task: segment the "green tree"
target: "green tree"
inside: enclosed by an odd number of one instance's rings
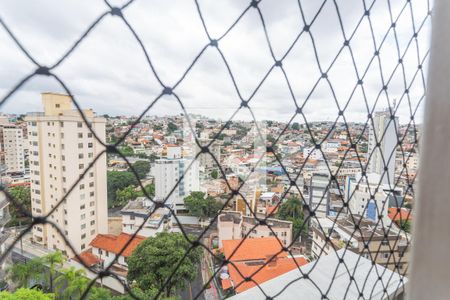
[[[21,288],[12,293],[11,293],[7,291],[0,292],[0,299],[5,300],[27,300],[31,299],[36,300],[54,300],[55,298],[53,294],[46,294],[41,291],[34,289]]]
[[[290,221],[293,223],[293,237],[297,237],[300,233],[305,234],[307,233],[307,227],[304,223],[304,216],[302,206],[299,198],[291,197],[285,202],[281,204],[276,215],[278,219]]]
[[[177,130],[178,128],[178,126],[172,122],[169,122],[167,126],[169,134],[170,133],[171,133]]]
[[[295,130],[300,130],[300,126],[298,122],[294,122],[292,125],[292,129]]]
[[[12,187],[8,189],[8,191],[13,199],[15,200],[22,205],[24,209],[30,212],[31,212],[31,200],[30,187],[18,186],[14,187]],[[24,217],[26,216],[18,206],[11,202],[10,209],[11,216],[13,219],[18,218]]]
[[[35,281],[39,281],[44,278],[45,271],[45,267],[42,259],[38,257],[30,260],[25,263],[19,263],[11,265],[7,270],[8,278],[18,286],[27,288],[31,280]]]
[[[217,169],[214,169],[213,171],[212,169],[211,176],[213,179],[217,179],[219,174]]]
[[[104,288],[95,287],[95,286],[90,289],[89,297],[88,297],[89,299],[98,300],[110,300],[112,297],[110,291]]]
[[[150,170],[150,164],[148,161],[140,160],[138,161],[136,161],[132,166],[138,175],[139,178],[142,179],[146,177]],[[130,167],[128,171],[131,172],[131,168]]]
[[[114,201],[115,206],[121,206],[127,204],[129,200],[134,200],[142,194],[138,192],[140,191],[136,191],[136,187],[132,185],[129,186],[124,188],[125,189],[117,190],[116,193],[115,203]]]
[[[58,291],[62,291],[58,298],[66,300],[75,299],[80,299],[88,285],[89,281],[85,276],[85,269],[76,269],[73,267],[66,269],[60,269],[59,271],[60,275],[55,279],[55,286]]]
[[[411,233],[412,225],[411,220],[401,220],[400,223],[400,228],[406,232],[409,233]]]
[[[206,196],[204,192],[200,192],[196,191],[197,192],[191,192],[188,196],[184,198],[184,202],[186,207],[190,212],[194,216],[198,217],[201,219],[213,217],[220,210],[222,206],[221,202],[210,196]]]
[[[136,282],[136,286],[144,291],[151,289],[162,289],[166,280],[175,270],[173,277],[164,289],[165,296],[169,297],[172,296],[175,290],[184,288],[186,283],[192,281],[196,278],[197,271],[197,267],[200,261],[202,250],[198,247],[191,250],[176,270],[175,269],[180,262],[191,245],[181,233],[174,233],[162,232],[153,237],[148,238],[139,244],[131,256],[127,258],[128,269],[128,282]]]
[[[121,154],[122,152],[122,155],[127,156],[133,156],[134,154],[134,150],[129,146],[123,146],[125,147],[121,147],[118,149]]]
[[[129,172],[111,171],[107,171],[107,187],[108,203],[110,207],[116,206],[115,203],[116,195],[116,191],[122,189],[131,185],[136,185],[139,183],[133,173]]]
[[[155,194],[155,186],[152,182],[151,184],[147,184],[144,188],[148,195],[153,197]],[[145,196],[145,194],[141,191],[140,190],[139,196]]]
[[[51,292],[53,292],[54,279],[55,279],[56,272],[56,268],[57,266],[62,267],[65,261],[65,256],[59,251],[55,251],[57,252],[50,253],[43,257],[42,260],[44,264],[48,266],[49,270],[48,273],[48,277],[46,277],[46,284],[48,285],[50,293]]]

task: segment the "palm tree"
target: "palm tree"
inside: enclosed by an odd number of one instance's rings
[[[55,279],[55,286],[58,291],[62,291],[61,295],[61,299],[69,300],[72,299],[80,299],[88,284],[89,280],[85,276],[86,273],[84,269],[76,269],[73,267],[66,269],[60,269],[59,271],[60,275]]]
[[[45,273],[45,267],[43,263],[41,258],[35,258],[23,263],[13,264],[8,270],[8,275],[11,281],[18,285],[18,287],[23,287],[27,288],[31,280],[38,281],[42,278]]]
[[[48,284],[50,293],[51,292],[53,292],[53,282],[55,277],[56,269],[57,266],[62,267],[65,261],[65,257],[64,256],[60,251],[55,251],[57,252],[50,253],[43,257],[43,261],[49,268]]]

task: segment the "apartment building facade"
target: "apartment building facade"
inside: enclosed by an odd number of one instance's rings
[[[22,128],[12,124],[4,123],[0,125],[0,164],[6,165],[6,173],[24,173],[25,171],[24,139],[23,134]]]
[[[406,272],[408,266],[409,254],[408,238],[404,234],[399,232],[397,227],[383,227],[370,220],[354,214],[353,218],[348,216],[341,218],[327,218],[313,219],[311,228],[313,235],[313,239],[311,252],[313,257],[317,259],[322,256],[330,254],[342,248],[346,248],[351,251],[359,254],[363,257],[372,260],[376,263],[394,271]],[[359,225],[357,230],[355,224]]]
[[[383,111],[375,112],[373,119],[373,123],[369,128],[368,153],[369,158],[368,168],[368,172],[379,174],[382,178],[382,183],[386,184],[390,183],[394,187],[396,153],[395,152],[398,141],[396,128],[398,128],[398,117],[391,118],[391,114],[388,108]]]
[[[156,160],[152,168],[151,172],[155,179],[155,198],[159,201],[165,201],[166,204],[171,205],[177,211],[185,209],[184,202],[184,198],[189,195],[192,191],[200,191],[199,172],[199,168],[198,161],[194,161],[190,158],[185,158],[182,156],[181,147],[172,146],[167,148],[167,154],[166,158]]]
[[[104,148],[94,137],[77,110],[72,108],[72,102],[70,96],[52,93],[42,93],[42,100],[45,112],[28,114],[25,119],[28,123],[28,130],[32,209],[33,216],[46,216],[68,192],[94,159]],[[59,228],[78,253],[84,251],[95,236],[99,233],[107,233],[106,159],[104,153],[87,172],[61,204],[48,218]],[[47,224],[33,225],[33,241],[50,249],[57,249],[70,256],[73,254],[53,225]],[[95,116],[92,110],[82,110],[92,129],[102,141],[105,141],[105,119]]]
[[[265,225],[260,225],[258,220],[253,217],[248,216],[244,216],[239,212],[234,212],[228,211],[218,216],[218,223],[219,247],[222,247],[223,240],[232,240],[241,239],[247,236],[251,239],[254,238],[262,238],[275,236],[282,242],[284,246],[290,245],[292,241],[292,222],[270,218],[266,219],[269,226]]]

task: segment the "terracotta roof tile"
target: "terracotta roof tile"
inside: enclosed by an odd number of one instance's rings
[[[257,238],[253,239],[249,238],[245,239],[243,243],[240,245],[241,240],[222,240],[223,248],[223,253],[228,260],[231,256],[231,261],[244,261],[265,259],[269,256],[272,256],[282,250],[282,247],[276,237],[266,237],[262,238]],[[277,256],[282,257],[286,257],[288,252],[282,252]],[[237,248],[236,252],[232,255],[233,251]]]
[[[400,208],[400,212],[398,212],[398,209],[394,207],[390,207],[389,210],[388,215],[391,220],[396,221],[402,221],[411,220],[412,218],[410,210],[404,207]]]
[[[87,266],[90,267],[97,264],[101,262],[101,261],[97,256],[93,254],[91,250],[90,249],[80,253],[79,256],[82,262],[83,263]],[[73,258],[77,261],[79,261],[80,260],[76,257]]]
[[[275,262],[274,260],[262,267],[266,261],[261,261],[260,264],[241,262],[235,263],[236,267],[229,263],[229,269],[228,271],[234,287],[236,292],[240,293],[257,285],[279,276],[297,268],[297,265],[300,266],[307,264],[307,260],[302,257],[293,258],[289,257],[284,257],[280,258],[277,258]],[[246,282],[244,277],[252,277],[251,281]]]
[[[131,239],[132,235],[124,233],[120,233],[118,236],[109,234],[99,234],[91,241],[90,245],[97,248],[108,251],[113,253],[118,254],[128,241]],[[122,256],[127,257],[131,255],[131,254],[139,244],[141,242],[146,238],[141,236],[136,236],[130,243],[127,247],[122,254]]]

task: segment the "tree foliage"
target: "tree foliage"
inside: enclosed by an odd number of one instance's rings
[[[171,133],[177,130],[178,128],[178,126],[172,122],[169,122],[167,126],[169,133]]]
[[[137,174],[140,179],[144,179],[146,177],[150,170],[150,164],[148,161],[140,160],[138,161],[137,161],[132,165]],[[129,168],[128,172],[132,172],[131,168]]]
[[[46,275],[45,280],[50,292],[53,292],[54,289],[53,284],[54,286],[54,281],[56,274],[56,269],[57,267],[61,268],[66,260],[64,255],[59,251],[58,251],[48,254],[42,258],[42,262],[49,267],[48,274],[46,271]]]
[[[0,299],[5,300],[31,300],[29,299],[38,300],[54,300],[55,298],[53,294],[46,294],[43,292],[35,289],[21,288],[12,293],[11,293],[7,291],[0,292]]]
[[[17,187],[12,187],[8,189],[8,191],[13,199],[20,203],[23,208],[24,209],[31,213],[31,200],[30,187],[16,186]],[[22,211],[18,205],[16,205],[12,202],[10,206],[11,222],[10,220],[11,226],[17,225],[15,221],[16,219],[25,218],[26,216]]]
[[[293,236],[296,237],[301,233],[305,234],[307,231],[307,227],[304,223],[304,216],[302,206],[300,199],[293,197],[291,197],[283,203],[280,206],[277,213],[277,218],[293,222]]]
[[[176,271],[170,281],[164,289],[164,292],[167,297],[174,295],[174,290],[184,288],[187,281],[192,281],[196,278],[197,268],[201,255],[201,249],[197,247],[191,250],[177,268],[177,266],[180,262],[191,245],[181,233],[174,233],[162,232],[141,242],[129,258],[127,258],[128,270],[128,282],[135,282],[137,287],[145,291],[152,289],[162,289],[167,279],[176,268]]]
[[[222,207],[221,202],[210,196],[206,196],[204,192],[191,192],[190,195],[184,198],[184,202],[186,207],[190,212],[194,216],[201,218],[209,218],[215,216]]]
[[[66,300],[75,299],[80,299],[88,285],[89,281],[85,276],[85,269],[75,269],[73,266],[67,269],[63,269],[59,270],[60,275],[56,278],[55,283],[56,289],[61,292],[58,298]]]
[[[212,169],[211,176],[213,179],[217,179],[219,175],[219,173],[217,169],[214,169],[213,171]]]
[[[30,260],[25,263],[20,263],[11,265],[7,270],[8,277],[12,281],[19,287],[28,288],[31,281],[41,281],[44,279],[45,267],[42,258],[38,257]]]
[[[129,172],[113,171],[107,171],[107,187],[108,203],[110,207],[118,206],[119,205],[115,202],[116,198],[116,191],[127,187],[131,185],[136,185],[139,183],[133,173]]]
[[[118,149],[121,154],[125,156],[133,156],[134,154],[134,150],[129,146],[123,146]]]
[[[138,191],[137,191],[135,186],[131,185],[124,188],[125,189],[118,190],[116,191],[115,206],[122,206],[127,204],[129,200],[134,200],[142,194]]]

